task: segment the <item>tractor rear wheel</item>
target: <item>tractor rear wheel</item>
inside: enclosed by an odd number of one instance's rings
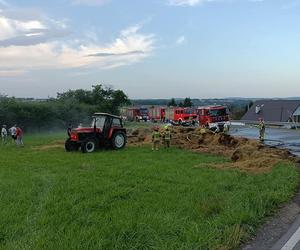
[[[91,153],[95,151],[97,147],[97,144],[95,140],[93,139],[88,139],[84,141],[81,146],[81,151],[84,153]]]
[[[115,149],[121,149],[125,147],[126,143],[126,136],[124,132],[119,131],[115,133],[112,138],[112,147]]]

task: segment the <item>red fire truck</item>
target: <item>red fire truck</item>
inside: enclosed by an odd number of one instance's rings
[[[228,108],[225,106],[207,106],[203,107],[199,107],[197,108],[197,112],[199,119],[199,124],[209,126],[210,128],[219,127],[221,131],[222,130],[224,126],[225,123],[229,123],[229,115]]]
[[[124,115],[127,119],[127,120],[132,121],[148,121],[149,119],[149,113],[147,108],[141,107],[130,107],[132,108],[127,108]]]
[[[185,122],[193,122],[197,121],[197,118],[198,116],[195,109],[191,108],[170,107],[169,107],[165,109],[165,119],[171,122],[175,122],[181,124]]]
[[[164,107],[157,106],[153,106],[149,108],[148,107],[149,115],[149,120],[153,121],[154,122],[161,121],[165,121],[165,112],[166,108]]]
[[[124,117],[125,116],[127,120],[132,121],[138,120],[136,119],[138,118],[140,113],[139,112],[139,108],[131,107],[133,108],[127,108],[124,113]]]

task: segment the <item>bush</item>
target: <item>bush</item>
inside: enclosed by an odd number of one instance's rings
[[[12,98],[2,96],[0,99],[0,120],[2,124],[6,124],[9,126],[16,124],[25,130],[36,131],[61,129],[66,127],[69,123],[76,125],[89,122],[90,116],[96,112],[106,112],[115,114],[119,114],[119,110],[121,106],[129,103],[129,100],[125,93],[121,90],[114,90],[100,85],[96,85],[90,90],[85,90],[81,89],[75,90],[70,90],[64,93],[58,93],[56,98],[53,98],[41,101],[32,99],[28,100]]]

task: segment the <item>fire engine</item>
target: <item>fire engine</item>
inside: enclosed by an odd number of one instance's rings
[[[157,106],[153,106],[148,109],[149,111],[149,119],[154,122],[161,121],[165,121],[165,112],[166,108],[164,107]]]
[[[229,123],[229,115],[228,108],[225,106],[206,106],[204,107],[199,107],[197,108],[197,112],[199,119],[199,124],[202,125],[209,126],[209,128],[215,128],[219,127],[220,130],[224,130],[223,129],[225,123]]]
[[[193,108],[186,108],[174,107],[170,107],[165,109],[165,119],[171,122],[175,122],[181,124],[185,122],[196,122],[198,116],[196,112]]]
[[[139,120],[148,121],[149,119],[149,112],[147,108],[141,108],[139,109],[139,113],[140,117],[139,115]]]
[[[131,107],[133,108],[130,108],[126,109],[125,116],[129,121],[139,121],[143,120],[145,121],[149,120],[149,116],[148,109],[143,107],[139,108]]]

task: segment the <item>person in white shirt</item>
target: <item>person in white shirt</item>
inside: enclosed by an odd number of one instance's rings
[[[17,130],[16,126],[18,125],[15,125],[11,127],[8,131],[9,131],[11,135],[13,140],[16,141],[17,137],[16,134]]]
[[[4,125],[2,126],[1,135],[2,141],[2,145],[5,145],[7,142],[7,134],[6,125]]]

